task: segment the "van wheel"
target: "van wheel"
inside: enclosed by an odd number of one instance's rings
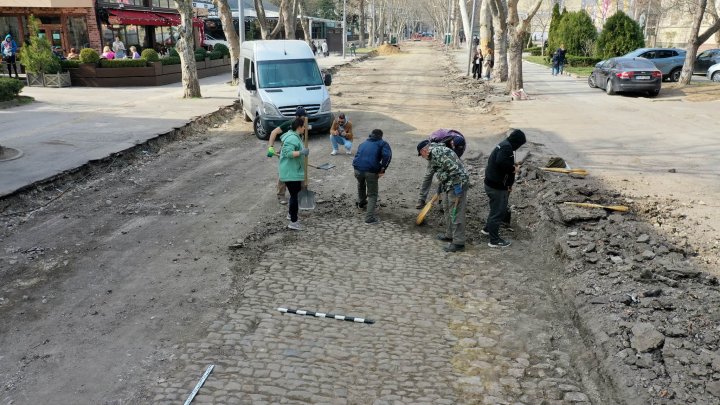
[[[262,123],[262,121],[259,116],[260,115],[256,115],[253,125],[254,132],[257,138],[261,140],[266,140],[270,137],[266,130]]]
[[[243,119],[245,122],[249,122],[252,121],[251,117],[247,114],[245,113],[244,104],[242,100],[240,100],[240,106],[241,114],[243,115]]]

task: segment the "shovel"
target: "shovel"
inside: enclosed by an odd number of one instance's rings
[[[572,169],[558,168],[554,168],[542,167],[541,170],[548,172],[554,172],[568,174],[574,174],[582,176],[584,176],[588,175],[588,174],[587,170],[583,169]]]
[[[304,210],[314,210],[316,204],[315,197],[315,193],[307,189],[308,181],[308,156],[305,156],[304,161],[304,180],[302,188],[298,196],[299,202],[299,209]],[[304,147],[308,148],[309,143],[308,130],[308,120],[305,116],[304,129]]]
[[[435,202],[439,199],[439,194],[435,194],[431,199],[423,208],[418,215],[416,221],[416,225],[420,225],[423,223],[425,218],[427,214],[430,210]]]
[[[629,207],[620,205],[613,205],[607,206],[598,204],[588,203],[566,202],[563,204],[571,205],[588,208],[601,208],[609,210],[621,212],[625,212],[629,211]]]

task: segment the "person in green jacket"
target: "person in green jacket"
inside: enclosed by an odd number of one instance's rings
[[[279,171],[279,177],[280,181],[284,182],[290,194],[288,205],[289,212],[288,217],[291,221],[287,228],[295,230],[301,230],[302,228],[298,219],[298,195],[301,189],[305,174],[303,162],[303,157],[309,156],[309,149],[305,148],[300,134],[304,132],[305,119],[297,117],[292,123],[291,130],[282,135],[281,139],[282,143],[282,148],[280,152]]]

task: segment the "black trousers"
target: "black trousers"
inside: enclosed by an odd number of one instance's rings
[[[481,59],[480,64],[474,63],[473,64],[472,68],[473,78],[477,78],[477,79],[481,78],[482,74],[481,75],[482,69],[482,61]]]
[[[289,212],[292,222],[297,222],[298,218],[298,203],[299,205],[298,195],[301,189],[302,183],[301,181],[289,181],[285,183],[290,194],[290,197],[288,203]]]

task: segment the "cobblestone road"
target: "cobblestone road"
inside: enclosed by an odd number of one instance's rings
[[[308,230],[288,237],[288,250],[273,248],[260,257],[245,284],[240,305],[220,313],[204,340],[187,345],[179,359],[186,365],[177,376],[163,380],[154,388],[156,402],[177,403],[185,398],[209,363],[217,366],[194,401],[198,403],[287,403],[388,404],[392,403],[433,404],[477,403],[492,404],[589,404],[588,396],[574,372],[570,354],[562,348],[568,344],[559,327],[547,319],[563,318],[552,310],[551,300],[529,270],[507,262],[503,254],[475,248],[458,255],[439,253],[439,241],[390,222],[383,222],[378,226],[366,226],[359,212],[355,217],[320,220],[319,216],[307,217]],[[372,325],[278,313],[275,309],[280,306],[363,317],[377,321]]]

